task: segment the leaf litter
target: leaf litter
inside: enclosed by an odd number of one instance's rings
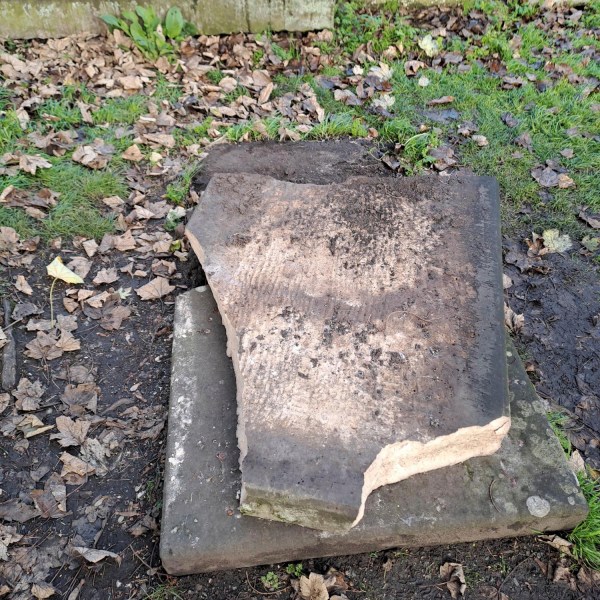
[[[279,77],[312,72],[340,103],[364,107],[388,119],[399,104],[391,93],[392,63],[398,59],[407,77],[419,77],[419,86],[426,89],[442,66],[459,69],[468,67],[461,52],[445,52],[443,39],[450,33],[466,40],[484,33],[485,17],[476,9],[467,17],[438,8],[419,11],[410,22],[436,22],[434,30],[418,39],[419,51],[407,51],[398,43],[378,54],[369,43],[358,48],[349,61],[347,75],[328,77],[318,74],[334,62],[319,46],[332,42],[331,31],[299,35],[298,58],[281,58],[275,43],[286,43],[286,37],[275,34],[272,40],[242,35],[196,37],[183,42],[181,61],[148,63],[116,35],[105,38],[83,35],[20,47],[20,54],[1,54],[0,65],[6,88],[14,92],[20,126],[25,127],[45,100],[61,95],[61,83],[84,84],[94,93],[95,99],[74,102],[84,123],[91,124],[101,114],[103,99],[126,98],[141,90],[148,95],[147,112],[132,126],[114,128],[115,138],[131,140],[124,153],[99,138],[86,143],[77,131],[55,129],[51,115],[46,115],[47,132],[28,136],[30,147],[2,157],[2,172],[36,174],[51,169],[56,159],[64,156],[92,171],[105,169],[121,156],[126,160],[130,196],[103,198],[103,210],[113,218],[117,231],[95,239],[75,239],[65,267],[82,281],[64,281],[84,287],[61,290],[63,315],[48,319],[44,285],[36,275],[44,266],[36,262],[39,240],[21,239],[11,227],[0,227],[0,263],[21,270],[18,292],[32,297],[33,302],[18,302],[11,316],[26,339],[27,369],[15,389],[0,400],[2,434],[16,444],[13,456],[33,449],[44,438],[61,473],[41,464],[28,475],[38,487],[0,504],[0,518],[8,521],[18,513],[27,522],[63,512],[62,485],[68,490],[65,501],[69,505],[72,492],[110,474],[118,465],[121,446],[140,439],[155,440],[164,427],[164,415],[139,387],[130,393],[131,385],[119,387],[103,359],[121,346],[131,353],[139,343],[140,301],[164,299],[181,287],[177,280],[189,256],[186,241],[162,229],[162,221],[171,207],[157,198],[149,178],[172,178],[182,171],[178,152],[195,158],[239,124],[253,124],[240,140],[272,137],[262,119],[278,116],[277,138],[294,140],[320,126],[328,117],[311,85],[302,84],[293,92],[280,93]],[[120,554],[94,547],[104,541],[87,536],[75,543],[56,537],[50,549],[13,537],[9,530],[4,539],[13,581],[20,581],[11,591],[46,598],[54,586],[44,582],[53,567],[102,564],[105,559],[121,560]],[[549,270],[548,255],[568,251],[566,235],[548,230],[530,240],[530,249],[507,252],[506,262],[524,274],[545,274]],[[0,205],[25,210],[33,219],[43,220],[61,198],[51,190],[29,191],[5,188],[0,195]],[[533,168],[531,177],[544,189],[570,189],[577,184],[564,167],[554,160]],[[89,496],[75,516],[91,525],[106,519],[114,499]],[[443,144],[429,152],[436,171],[450,171],[460,162],[452,146]],[[159,317],[160,303],[153,303],[151,333],[143,340],[152,352],[162,339],[158,332],[171,326]],[[153,101],[159,74],[168,85],[181,86],[179,102]],[[524,86],[527,76],[512,77],[491,59],[486,63],[507,90]],[[209,119],[213,120],[195,143],[178,149],[176,132],[184,132]],[[514,128],[514,142],[526,151],[534,147],[528,131],[517,136],[519,124],[515,116],[505,115],[506,128]],[[310,573],[303,585],[309,594],[333,593],[323,577]],[[483,149],[488,139],[467,126],[458,133]],[[18,571],[26,550],[29,564],[38,565],[35,576]],[[459,120],[459,113],[445,108],[439,124]],[[524,325],[520,314],[513,311],[508,320],[515,332]],[[148,376],[149,356],[140,355],[135,368]],[[449,572],[449,583],[462,587],[460,574],[454,566]],[[594,229],[595,217],[583,209],[579,219]],[[397,150],[389,159],[395,171],[403,167]],[[126,517],[122,529],[155,531],[151,527],[130,525]],[[139,515],[139,507],[122,506],[122,513]],[[224,74],[216,84],[208,77],[222,67]],[[433,103],[451,104],[450,97],[439,96]],[[575,155],[566,148],[560,155],[568,160]],[[96,273],[91,286],[84,283],[90,272]],[[552,12],[557,22],[570,13]],[[151,524],[154,518],[148,514],[140,521]],[[128,500],[137,505],[135,494]],[[82,589],[75,580],[73,590]]]

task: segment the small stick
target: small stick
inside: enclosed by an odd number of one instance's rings
[[[16,344],[12,330],[7,327],[4,330],[7,340],[8,340],[2,351],[2,365],[1,382],[2,388],[6,391],[12,390],[15,386],[16,382]],[[5,322],[9,323],[11,308],[10,302],[6,297],[3,302],[3,306]]]

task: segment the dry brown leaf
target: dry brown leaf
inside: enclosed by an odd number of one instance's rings
[[[464,596],[466,589],[466,582],[462,565],[458,563],[445,562],[440,568],[440,577],[445,581],[452,598],[456,599],[460,596]]]
[[[110,269],[102,268],[97,274],[93,280],[93,284],[97,286],[103,284],[109,284],[114,282],[118,280],[119,276],[115,267]]]
[[[107,144],[101,139],[97,137],[91,145],[78,146],[72,156],[72,160],[85,166],[91,169],[102,169],[106,167],[114,151],[114,146]]]
[[[427,104],[428,106],[432,106],[448,104],[454,102],[455,99],[454,96],[444,96],[439,98],[428,101]]]
[[[91,425],[91,422],[81,419],[77,419],[74,421],[68,417],[64,416],[59,416],[56,420],[56,427],[60,433],[52,434],[49,439],[56,439],[62,447],[74,446],[81,445],[84,441]]]
[[[31,588],[31,593],[36,599],[41,600],[47,599],[56,594],[56,589],[52,585],[45,583],[34,583]]]
[[[46,425],[38,418],[34,415],[27,415],[17,424],[16,429],[22,432],[25,438],[33,437],[54,428],[54,425]]]
[[[118,554],[108,551],[89,548],[76,546],[77,547],[73,547],[73,552],[75,556],[79,556],[83,558],[88,562],[92,563],[96,563],[107,558],[111,558],[115,560],[119,565],[121,561],[121,558]]]
[[[405,74],[410,77],[415,75],[421,69],[427,66],[424,62],[416,60],[410,60],[405,62],[404,66]]]
[[[119,236],[115,236],[113,240],[113,245],[116,250],[123,251],[132,250],[136,248],[136,243],[132,233],[129,229],[125,234]]]
[[[0,519],[7,521],[15,521],[21,523],[25,522],[40,515],[39,511],[32,506],[18,499],[12,499],[0,504]]]
[[[36,338],[27,344],[25,354],[31,358],[50,361],[60,357],[63,353],[63,350],[57,346],[57,341],[55,337],[40,331],[37,334]]]
[[[16,289],[21,292],[27,295],[32,295],[33,290],[23,275],[18,275],[15,284]]]
[[[149,133],[144,135],[144,139],[152,145],[162,146],[168,148],[173,148],[176,143],[174,136],[169,134],[155,133]]]
[[[520,331],[523,327],[525,322],[525,318],[523,314],[518,314],[513,311],[505,302],[504,305],[504,318],[505,324],[511,332],[516,333]]]
[[[95,470],[92,466],[77,457],[72,455],[65,451],[60,457],[60,459],[63,465],[61,476],[68,485],[80,485],[86,483],[89,475],[93,474]]]
[[[119,209],[124,206],[125,202],[123,199],[118,196],[112,196],[101,199],[103,203],[114,210]]]
[[[161,298],[167,295],[175,289],[175,287],[170,285],[168,279],[161,277],[157,277],[147,284],[137,289],[136,292],[142,300],[152,300]]]
[[[93,263],[84,257],[80,256],[75,256],[66,266],[78,275],[83,279],[87,276]]]
[[[87,240],[82,243],[82,246],[89,257],[93,257],[96,253],[98,249],[98,245],[95,240],[91,239],[92,240]]]
[[[47,169],[52,167],[52,163],[38,154],[36,155],[21,155],[19,158],[19,168],[23,171],[31,174],[32,175],[36,174],[37,169]]]
[[[81,347],[80,341],[73,336],[70,332],[66,331],[62,331],[61,335],[59,339],[56,343],[56,347],[63,352],[67,352],[79,350]]]
[[[95,413],[97,409],[97,405],[99,389],[94,382],[85,382],[77,385],[69,384],[65,387],[65,390],[61,397],[61,401],[69,407],[70,414],[76,416],[82,416],[86,410]]]
[[[8,547],[12,544],[20,541],[23,536],[17,533],[17,529],[11,526],[7,526],[0,524],[0,560],[6,561],[9,559],[7,553]]]
[[[67,505],[66,487],[60,476],[56,473],[52,473],[46,482],[43,490],[39,489],[33,490],[30,495],[33,500],[36,507],[40,512],[43,518],[60,518],[64,517],[67,511]]]
[[[329,594],[325,585],[323,576],[315,573],[310,573],[309,577],[301,576],[299,584],[300,594],[303,600],[329,600]]]
[[[141,77],[132,75],[126,76],[117,78],[117,82],[127,91],[135,91],[143,89],[143,82]]]
[[[0,415],[8,407],[10,400],[10,393],[6,393],[2,392],[4,393],[0,393]]]
[[[41,399],[46,390],[46,389],[39,380],[32,383],[28,378],[21,378],[19,382],[16,390],[13,390],[12,394],[16,399],[15,404],[18,410],[27,411],[35,411],[39,409]]]
[[[133,145],[126,149],[124,153],[120,156],[125,160],[136,162],[142,161],[144,157],[142,153],[137,144],[133,144]]]

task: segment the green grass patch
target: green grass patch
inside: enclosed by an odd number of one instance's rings
[[[186,166],[180,175],[176,179],[176,180],[168,185],[165,194],[165,198],[176,205],[183,205],[187,199],[191,185],[195,176],[199,171],[197,164],[191,164]]]
[[[573,543],[572,551],[575,558],[585,563],[596,570],[600,570],[600,481],[594,480],[586,473],[578,473],[578,479],[580,486],[589,506],[589,512],[587,518],[568,535],[568,540]]]
[[[59,162],[50,169],[42,171],[37,179],[42,187],[46,187],[60,194],[58,204],[50,212],[49,217],[42,222],[42,234],[47,240],[58,236],[69,238],[78,235],[99,239],[106,233],[113,231],[114,227],[112,219],[102,215],[100,211],[100,201],[106,197],[116,195],[126,197],[127,189],[120,172],[107,170],[91,171],[81,166],[67,162]]]
[[[589,506],[589,510],[587,518],[568,534],[567,538],[573,545],[571,549],[574,558],[594,569],[600,569],[600,480],[594,480],[586,470],[578,473],[577,478],[583,494]],[[573,448],[565,429],[571,421],[571,416],[559,410],[547,412],[549,423],[567,457],[571,456]]]
[[[133,125],[140,117],[148,112],[148,103],[149,99],[146,95],[136,94],[129,97],[109,99],[103,102],[100,107],[93,114],[93,120],[96,125],[106,124],[113,125]]]
[[[23,210],[15,208],[8,208],[0,205],[0,226],[11,227],[16,230],[21,239],[26,239],[32,237],[41,233],[36,221],[28,216]]]

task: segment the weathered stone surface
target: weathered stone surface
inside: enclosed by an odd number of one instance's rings
[[[182,11],[185,17],[196,25],[201,33],[209,34],[228,33],[241,31],[260,32],[268,30],[303,31],[333,27],[334,0],[226,0],[179,0],[176,4]],[[135,0],[29,0],[1,0],[0,5],[0,38],[43,38],[60,37],[83,32],[99,33],[107,30],[99,17],[106,14],[120,15],[124,10],[132,10],[140,3]],[[145,0],[142,5],[154,7],[159,15],[163,15],[173,4],[164,0]]]
[[[498,196],[494,181],[488,178],[353,179],[344,184],[324,186],[290,184],[257,174],[214,175],[187,229],[219,305],[228,334],[228,352],[232,358],[238,382],[238,432],[242,473],[241,508],[246,514],[332,531],[345,530],[362,519],[365,502],[372,490],[426,472],[497,451],[509,427],[503,321]]]
[[[498,453],[425,474],[377,490],[368,498],[365,518],[346,534],[327,534],[314,530],[241,515],[237,508],[241,482],[238,468],[236,390],[233,367],[225,352],[226,338],[217,309],[208,286],[178,296],[176,306],[171,387],[160,554],[166,571],[178,575],[327,556],[375,551],[393,547],[444,544],[571,529],[586,517],[587,507],[559,444],[548,425],[542,402],[538,399],[511,344],[507,345],[512,425]]]

